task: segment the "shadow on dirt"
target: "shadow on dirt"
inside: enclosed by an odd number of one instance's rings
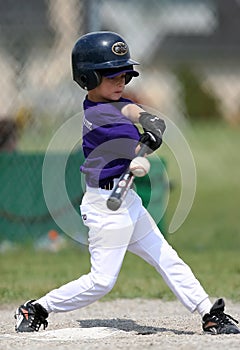
[[[195,332],[179,330],[160,327],[143,326],[138,324],[134,321],[130,319],[120,319],[116,318],[118,319],[97,319],[81,320],[77,320],[77,322],[79,322],[80,327],[84,328],[103,327],[114,328],[122,331],[129,332],[135,332],[140,335],[149,335],[158,333],[169,332],[173,333],[177,335],[193,335],[194,333]]]

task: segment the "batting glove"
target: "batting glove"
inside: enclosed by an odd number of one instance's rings
[[[150,147],[152,151],[154,151],[160,147],[162,143],[162,136],[166,128],[166,126],[164,120],[163,120],[158,117],[154,115],[152,115],[146,112],[141,112],[140,115],[139,121],[145,131],[140,138],[140,142],[146,144]]]
[[[146,144],[149,148],[150,149],[146,152],[147,154],[151,153],[160,147],[162,143],[162,138],[157,137],[150,132],[145,132],[140,136],[139,143],[142,144]]]

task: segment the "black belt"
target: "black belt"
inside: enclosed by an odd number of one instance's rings
[[[114,182],[115,181],[111,180],[106,184],[104,185],[100,185],[100,188],[103,189],[108,190],[112,190],[114,186]]]

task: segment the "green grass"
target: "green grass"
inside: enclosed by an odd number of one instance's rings
[[[0,255],[1,271],[1,275],[0,298],[1,304],[11,302],[17,303],[32,298],[37,298],[54,288],[58,287],[67,282],[78,278],[89,271],[89,257],[88,252],[75,247],[71,247],[57,253],[41,252],[36,253],[31,249],[21,249],[16,253],[8,253]],[[223,296],[240,302],[240,281],[239,252],[214,250],[199,252],[188,250],[179,255],[191,266],[193,271],[206,289],[210,296]],[[161,298],[167,300],[173,300],[175,297],[155,270],[141,259],[129,253],[127,253],[117,282],[113,289],[103,300],[108,300],[116,298],[133,298],[137,297],[150,298]]]
[[[188,141],[196,162],[197,176],[197,188],[195,200],[190,213],[183,225],[173,234],[167,236],[168,241],[178,252],[181,257],[188,263],[211,297],[222,296],[240,302],[240,277],[239,254],[240,243],[239,220],[240,189],[239,182],[240,176],[239,155],[240,145],[239,128],[234,128],[219,122],[219,124],[196,124],[189,129],[185,129],[184,134]],[[75,245],[69,244],[69,247],[57,253],[40,252],[36,253],[31,247],[23,247],[14,252],[8,252],[0,254],[0,303],[15,302],[20,302],[30,298],[38,298],[46,292],[82,275],[89,271],[89,256],[87,251]],[[132,298],[136,297],[173,299],[174,296],[154,269],[139,258],[127,253],[118,281],[112,291],[103,300],[124,297]],[[164,146],[161,151],[167,162],[169,176],[174,185],[170,198],[165,219],[167,227],[170,222],[178,201],[180,190],[180,177],[176,160]]]
[[[0,296],[1,303],[28,298],[35,298],[60,285],[78,277],[82,274],[88,272],[89,266],[89,261],[87,252],[70,245],[68,248],[56,253],[40,251],[36,252],[33,247],[29,246],[19,248],[15,251],[5,253],[0,256],[1,275]]]
[[[198,125],[190,137],[190,145],[195,158],[197,170],[197,188],[195,200],[190,214],[185,224],[179,231],[178,236],[184,236],[185,230],[191,238],[191,232],[194,236],[194,241],[203,245],[207,248],[209,244],[218,249],[238,249],[240,246],[239,221],[240,185],[239,187],[240,171],[239,162],[240,158],[239,153],[240,146],[239,129],[220,124],[215,126],[213,125],[206,126]]]

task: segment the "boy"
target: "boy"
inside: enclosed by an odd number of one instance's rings
[[[91,269],[90,273],[57,289],[51,291],[37,301],[31,300],[20,306],[16,312],[16,332],[27,332],[38,331],[41,325],[46,329],[48,313],[53,312],[64,312],[84,307],[102,297],[112,289],[117,279],[125,254],[127,250],[141,257],[156,268],[176,296],[191,312],[198,311],[202,318],[202,326],[204,332],[213,334],[236,333],[240,332],[231,316],[224,314],[224,299],[219,299],[212,305],[206,293],[190,269],[178,256],[162,235],[134,190],[130,189],[119,210],[113,212],[107,208],[106,201],[117,179],[129,165],[139,148],[139,144],[144,143],[149,146],[149,153],[159,148],[162,142],[162,135],[165,130],[165,124],[163,120],[146,112],[131,101],[122,97],[125,86],[134,77],[140,75],[133,69],[138,63],[131,59],[128,47],[124,39],[116,33],[110,32],[94,32],[82,36],[76,43],[73,49],[72,56],[73,79],[83,88],[88,91],[84,104],[85,115],[83,121],[83,150],[85,157],[85,163],[80,167],[86,179],[86,190],[81,205],[81,214],[85,225],[89,227],[89,250],[91,257]],[[140,123],[144,131],[141,135],[134,123]]]

